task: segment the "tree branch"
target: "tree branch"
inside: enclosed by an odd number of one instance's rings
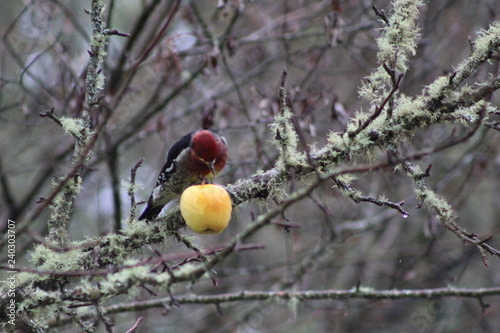
[[[289,291],[285,290],[275,291],[244,291],[214,295],[199,295],[177,296],[176,301],[180,304],[221,304],[225,303],[259,301],[264,302],[280,300],[285,301],[295,299],[300,301],[321,300],[345,300],[354,299],[377,300],[416,299],[459,298],[479,298],[500,295],[500,287],[472,289],[464,288],[452,288],[419,289],[413,290],[409,289],[401,290],[375,290],[371,288],[360,287],[347,290],[327,290],[305,291]],[[162,308],[170,302],[170,297],[126,303],[121,303],[103,308],[108,314],[128,312],[145,310],[153,308]],[[49,323],[49,327],[58,327],[69,323],[69,318],[63,318],[58,321],[53,321]],[[87,320],[96,318],[97,314],[92,312],[87,312],[81,316]]]

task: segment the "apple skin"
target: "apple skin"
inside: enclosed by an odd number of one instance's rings
[[[213,233],[221,233],[227,226],[231,218],[232,207],[231,200],[227,191],[221,186],[213,184],[205,184],[203,185],[194,185],[185,189],[181,196],[180,203],[180,208],[181,214],[189,228],[196,233],[202,234]]]

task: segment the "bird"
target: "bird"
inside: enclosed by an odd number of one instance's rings
[[[165,205],[179,197],[186,188],[190,186],[205,183],[207,180],[212,182],[225,166],[227,158],[227,144],[225,138],[209,130],[201,129],[187,134],[178,140],[170,149],[167,155],[167,159],[157,179],[156,184],[147,202],[147,206],[141,215],[138,220],[145,220],[150,221],[156,218],[160,213]]]

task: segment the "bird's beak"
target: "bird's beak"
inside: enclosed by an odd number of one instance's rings
[[[210,170],[212,174],[214,179],[215,179],[216,173],[215,175],[214,162],[216,161],[209,161],[211,162],[207,162],[207,165]]]

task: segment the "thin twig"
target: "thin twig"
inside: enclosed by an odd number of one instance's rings
[[[346,192],[347,196],[357,203],[362,202],[367,202],[372,203],[378,206],[386,206],[395,209],[400,212],[403,218],[407,218],[410,214],[402,208],[405,203],[404,201],[396,202],[392,202],[387,200],[374,198],[375,197],[364,196],[359,194],[348,184],[344,182],[337,178],[334,178],[333,180],[339,188],[342,191]]]
[[[121,100],[127,91],[126,87],[127,87],[132,80],[141,64],[144,62],[158,44],[171,24],[175,15],[178,11],[181,1],[182,0],[177,0],[173,6],[169,15],[160,30],[133,64],[130,69],[121,83],[121,87],[115,95],[115,99],[117,102]]]
[[[390,99],[399,87],[400,82],[404,74],[400,74],[395,84],[387,96],[382,103],[369,118],[354,131],[352,131],[348,132],[349,138],[353,138],[372,123],[381,113],[383,110],[386,104]]]
[[[51,109],[44,112],[40,112],[39,115],[41,117],[47,117],[53,120],[60,126],[62,127],[62,123],[58,117],[54,114],[54,107],[51,108]]]
[[[391,26],[391,24],[389,20],[384,11],[385,10],[380,10],[374,5],[373,4],[372,8],[377,16],[378,16],[388,25],[386,26]]]
[[[136,321],[134,325],[128,330],[127,329],[126,333],[131,333],[135,331],[138,327],[139,323],[143,320],[143,318],[141,315]]]

